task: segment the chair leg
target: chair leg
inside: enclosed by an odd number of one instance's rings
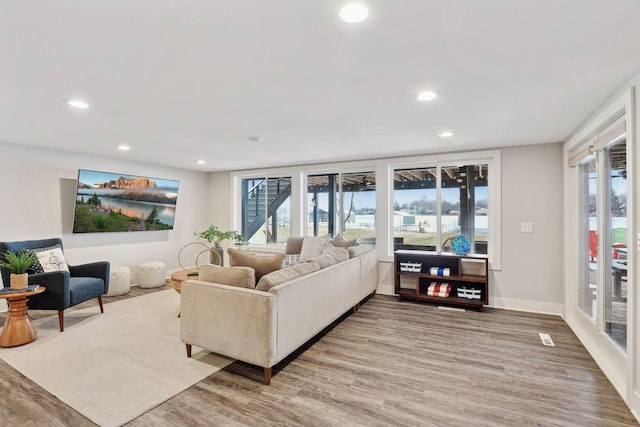
[[[60,332],[63,332],[64,330],[64,310],[58,310],[59,324],[59,328]]]
[[[104,313],[103,305],[102,296],[99,296],[98,299],[101,313]]]
[[[192,349],[192,345],[188,344],[186,344],[186,347],[187,357],[191,358],[189,357],[191,357]]]
[[[271,376],[272,372],[270,367],[268,368],[265,367],[264,370],[265,381],[265,385],[269,385],[271,380]]]

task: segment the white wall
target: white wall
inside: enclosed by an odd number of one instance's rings
[[[563,277],[563,240],[562,145],[558,143],[507,148],[502,149],[502,271],[494,271],[491,278],[490,306],[558,314],[562,314],[564,306]],[[520,231],[522,222],[533,222],[533,233],[524,233]]]
[[[178,268],[177,253],[183,245],[195,240],[194,231],[206,228],[210,222],[208,213],[209,179],[208,174],[123,160],[28,147],[14,144],[0,143],[0,192],[3,200],[0,227],[0,241],[27,240],[54,237],[62,237],[67,260],[71,265],[100,260],[110,261],[114,266],[130,266],[135,280],[136,265],[145,261],[164,261],[169,271]],[[178,180],[180,181],[174,230],[136,232],[72,234],[73,215],[78,168]]]

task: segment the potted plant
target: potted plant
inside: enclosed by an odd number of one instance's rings
[[[28,270],[37,260],[37,256],[32,252],[22,250],[17,253],[12,251],[8,251],[1,255],[0,262],[0,267],[4,268],[10,271],[10,287],[13,289],[25,289],[28,285]]]
[[[237,240],[239,234],[235,231],[223,231],[215,225],[210,225],[207,229],[201,232],[194,232],[194,235],[205,240],[214,246],[210,248],[211,253],[210,262],[213,264],[223,265],[223,250],[220,245],[221,242],[228,239]]]

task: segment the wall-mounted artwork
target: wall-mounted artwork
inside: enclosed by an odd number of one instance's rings
[[[76,233],[111,232],[166,230],[173,229],[178,191],[179,181],[105,172],[86,170],[81,169],[78,173],[73,232]]]

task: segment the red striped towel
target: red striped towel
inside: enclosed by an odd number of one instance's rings
[[[431,282],[427,290],[427,295],[432,296],[444,297],[448,297],[451,289],[451,285],[447,283],[437,282]]]

